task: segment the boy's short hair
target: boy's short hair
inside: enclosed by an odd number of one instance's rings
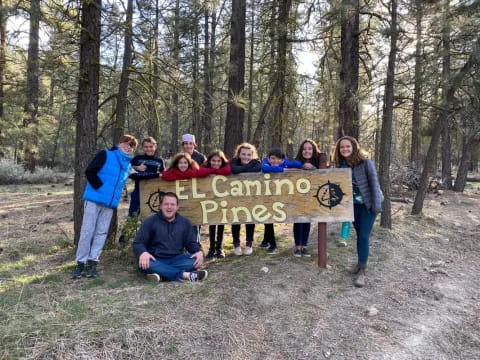
[[[144,143],[148,142],[149,143],[153,143],[151,144],[157,145],[157,143],[155,139],[153,137],[149,136],[150,137],[145,137],[142,141],[142,145],[143,147]]]
[[[128,143],[132,148],[136,148],[138,144],[138,142],[136,138],[132,135],[126,134],[124,135],[122,135],[119,140],[119,143]]]
[[[163,194],[160,199],[160,204],[162,204],[165,197],[171,197],[176,199],[177,205],[178,205],[179,200],[177,195],[173,192],[167,192]]]
[[[273,156],[277,157],[278,158],[283,159],[285,158],[285,154],[278,148],[274,148],[268,152],[268,157]]]

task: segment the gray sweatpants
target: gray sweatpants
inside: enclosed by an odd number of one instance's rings
[[[76,256],[76,262],[86,263],[89,260],[97,261],[105,243],[109,228],[113,212],[113,209],[95,203],[90,201],[84,201],[84,213],[81,230]]]

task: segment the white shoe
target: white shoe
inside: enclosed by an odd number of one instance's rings
[[[234,252],[235,255],[240,256],[242,255],[242,252],[241,247],[235,247]]]
[[[247,255],[251,255],[253,253],[253,249],[254,248],[250,247],[247,246],[244,251],[244,254]]]

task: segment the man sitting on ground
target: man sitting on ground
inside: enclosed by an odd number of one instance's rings
[[[188,219],[178,214],[178,197],[173,192],[168,192],[163,195],[160,204],[160,212],[149,217],[142,224],[135,238],[133,245],[133,251],[139,258],[139,270],[146,274],[148,280],[157,281],[164,279],[172,281],[181,280],[199,281],[207,278],[208,274],[206,270],[198,270],[203,264],[203,254],[194,234],[192,225]]]

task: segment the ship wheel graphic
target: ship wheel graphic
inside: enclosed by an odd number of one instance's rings
[[[166,193],[160,190],[154,191],[156,192],[151,193],[146,203],[149,207],[152,212],[156,213],[159,211],[160,201],[163,196]]]
[[[327,183],[320,186],[319,187],[315,196],[320,205],[326,207],[330,209],[340,204],[345,194],[342,190],[338,184],[331,183],[328,181]]]

